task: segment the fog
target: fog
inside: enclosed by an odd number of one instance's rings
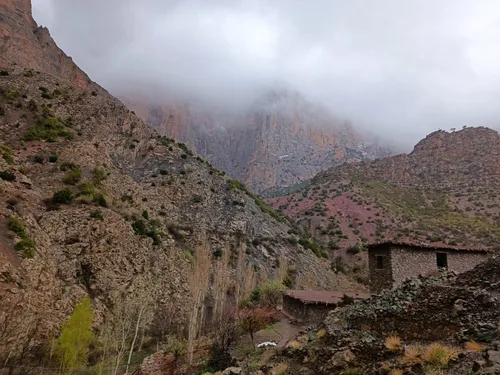
[[[32,0],[34,16],[38,23],[48,27],[57,43],[93,79],[117,95],[148,95],[161,101],[187,97],[213,101],[229,108],[245,106],[263,87],[286,85],[300,92],[309,99],[325,105],[338,117],[346,118],[362,129],[376,133],[383,139],[408,147],[433,130],[480,124],[498,129],[500,121],[500,2],[475,0],[376,0],[98,0]]]

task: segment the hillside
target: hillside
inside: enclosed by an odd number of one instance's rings
[[[311,230],[326,245],[332,250],[351,248],[349,254],[357,254],[360,250],[354,245],[394,238],[407,241],[463,245],[491,246],[500,244],[500,198],[498,194],[500,182],[500,135],[495,131],[481,126],[452,132],[438,131],[431,134],[417,144],[411,153],[381,159],[366,163],[351,163],[330,169],[315,176],[307,186],[289,190],[288,195],[274,196],[265,201],[296,220],[302,226]]]
[[[334,118],[329,111],[308,101],[298,93],[286,89],[266,90],[247,111],[239,112],[210,108],[192,104],[168,104],[160,106],[154,106],[131,100],[124,101],[132,109],[145,121],[164,135],[186,143],[213,164],[233,177],[242,181],[254,191],[259,192],[272,188],[293,185],[309,179],[318,173],[333,166],[348,162],[372,159],[389,155],[391,151],[380,146],[373,140],[366,139],[348,123]]]
[[[39,29],[32,18],[29,1],[20,0],[0,0],[0,29],[6,37],[0,40],[0,192],[0,358],[4,365],[48,364],[51,338],[58,336],[61,325],[81,299],[89,295],[94,311],[94,328],[100,345],[119,335],[125,324],[140,324],[143,340],[146,334],[164,340],[166,335],[185,334],[196,335],[220,314],[225,304],[236,304],[269,279],[286,279],[296,288],[360,289],[359,285],[333,273],[328,262],[312,247],[299,245],[300,234],[289,223],[238,182],[230,179],[194,153],[186,145],[158,135],[120,102],[94,83],[59,50],[45,29]],[[106,349],[123,354],[118,347],[111,346]]]
[[[499,318],[499,294],[500,258],[493,258],[462,274],[445,273],[439,276],[407,280],[398,288],[345,307],[331,311],[320,330],[305,333],[298,337],[284,349],[255,355],[250,359],[243,359],[240,364],[242,375],[258,373],[254,369],[284,368],[291,374],[359,374],[382,375],[423,374],[444,375],[495,374],[500,371]]]

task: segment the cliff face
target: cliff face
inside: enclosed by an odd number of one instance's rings
[[[143,119],[161,133],[187,143],[216,166],[236,178],[241,180],[254,190],[260,192],[276,187],[292,185],[311,178],[316,174],[333,166],[352,161],[368,160],[389,155],[390,151],[372,142],[367,141],[348,124],[336,119],[325,109],[312,104],[296,93],[284,90],[266,92],[249,110],[239,114],[233,114],[187,105],[173,104],[162,106],[151,106],[129,100],[124,102]]]
[[[38,26],[32,17],[30,0],[0,0],[0,35],[2,39],[0,43],[0,64],[15,63],[23,67],[56,75],[61,78],[69,81],[74,85],[81,88],[87,89],[96,87],[86,74],[75,65],[73,61],[60,50],[54,42],[47,28]]]
[[[287,221],[242,187],[196,155],[185,145],[159,135],[116,99],[94,83],[61,52],[45,30],[39,30],[31,17],[29,2],[1,0],[0,25],[4,38],[0,39],[1,62],[0,93],[0,361],[13,366],[23,363],[46,363],[49,337],[57,335],[62,323],[82,297],[90,295],[95,312],[94,324],[98,335],[114,332],[113,320],[123,311],[135,313],[138,306],[148,306],[141,322],[146,333],[159,325],[171,335],[185,330],[189,310],[211,311],[199,318],[203,327],[228,303],[237,303],[265,280],[290,275],[297,288],[360,288],[357,284],[333,273],[328,262],[298,244],[297,232]],[[195,305],[194,291],[204,291],[203,306]]]

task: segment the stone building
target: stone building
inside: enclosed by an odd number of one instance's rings
[[[443,269],[449,270],[453,270],[460,273],[470,269],[487,258],[489,253],[488,249],[479,249],[427,244],[416,244],[401,242],[389,242],[371,244],[367,246],[369,257],[369,268],[371,291],[377,293],[384,289],[391,289],[397,286],[407,278],[416,277],[420,275],[428,275]]]
[[[318,325],[324,320],[329,311],[335,308],[340,302],[354,302],[359,300],[368,298],[369,294],[353,292],[318,291],[293,290],[289,290],[284,293],[283,300],[283,309],[285,313],[301,322],[301,324],[312,325]]]

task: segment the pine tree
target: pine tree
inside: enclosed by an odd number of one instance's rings
[[[76,306],[73,312],[63,326],[59,337],[56,342],[55,352],[60,362],[63,374],[71,373],[75,370],[83,366],[87,363],[89,347],[93,340],[92,325],[93,314],[91,302],[89,298],[85,296]]]

